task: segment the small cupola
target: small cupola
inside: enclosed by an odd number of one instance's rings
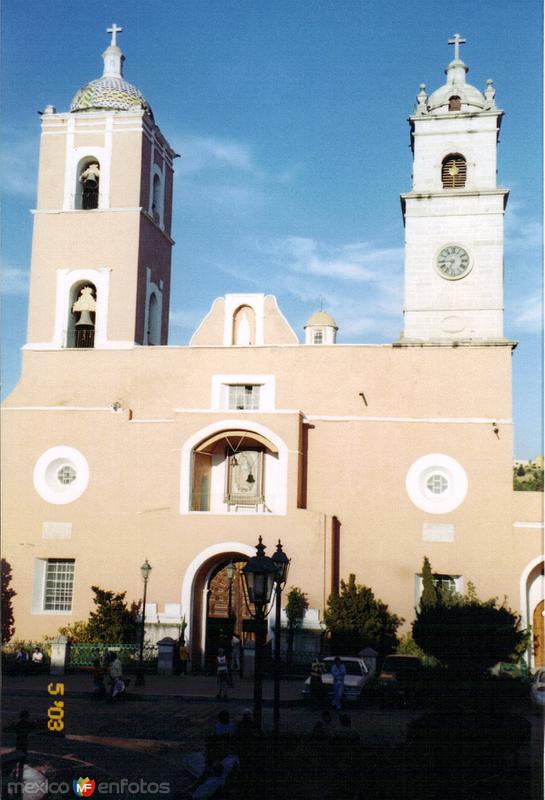
[[[103,111],[129,111],[142,109],[151,116],[153,116],[147,101],[139,90],[124,79],[123,74],[123,66],[125,58],[117,43],[117,34],[121,33],[123,29],[114,24],[106,30],[111,36],[111,42],[102,55],[104,65],[102,77],[91,81],[79,89],[73,97],[70,107],[70,112]]]
[[[338,328],[334,319],[330,314],[322,310],[312,314],[305,324],[304,328],[305,332],[305,344],[335,344],[336,340],[336,335]]]
[[[487,89],[484,94],[475,87],[465,81],[469,69],[460,57],[460,46],[466,42],[458,33],[449,40],[449,44],[454,46],[454,57],[445,70],[446,82],[428,97],[425,96],[424,86],[420,85],[420,91],[417,97],[416,114],[440,114],[461,112],[461,113],[485,111],[494,108],[494,91],[491,80],[487,85]]]

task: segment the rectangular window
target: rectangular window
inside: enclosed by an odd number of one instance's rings
[[[315,329],[313,333],[313,343],[316,344],[322,344],[323,342],[323,330],[321,329]]]
[[[228,406],[229,410],[258,410],[260,397],[260,385],[229,384]]]
[[[464,585],[463,576],[459,575],[452,575],[433,573],[433,581],[438,591],[447,594],[453,593],[462,594],[464,590]],[[419,604],[423,589],[423,581],[421,575],[416,575],[416,602]]]
[[[44,591],[43,610],[48,611],[72,611],[73,588],[75,567],[75,559],[48,559],[46,563],[44,583]]]

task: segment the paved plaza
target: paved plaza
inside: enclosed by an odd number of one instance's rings
[[[5,678],[3,726],[4,730],[16,720],[22,708],[28,709],[32,718],[46,721],[51,699],[46,691],[49,680],[62,680],[65,684],[66,729],[64,738],[46,732],[45,728],[30,735],[28,763],[47,775],[50,782],[68,781],[71,791],[50,792],[50,798],[73,796],[72,780],[88,777],[98,782],[114,782],[108,797],[150,797],[146,785],[168,784],[161,796],[169,798],[183,797],[192,780],[185,767],[187,757],[192,753],[204,751],[206,736],[212,733],[220,709],[227,708],[233,720],[239,720],[244,709],[252,706],[252,679],[238,680],[227,701],[219,703],[215,698],[215,678],[203,677],[148,676],[145,687],[131,687],[130,698],[116,703],[92,699],[89,675],[81,674],[56,678],[46,675]],[[358,732],[364,746],[391,748],[403,743],[408,724],[422,712],[393,709],[383,710],[365,705],[349,709],[353,728]],[[310,734],[319,715],[300,700],[301,680],[281,682],[281,732],[293,734]],[[265,681],[264,693],[263,728],[272,730],[272,681]],[[523,754],[526,767],[531,772],[533,761],[538,763],[540,728],[535,716],[533,727],[534,748]],[[3,746],[13,746],[13,735],[6,731],[3,736]],[[333,732],[339,726],[336,714],[333,720]],[[309,767],[301,763],[302,772]],[[137,791],[137,781],[143,789]]]

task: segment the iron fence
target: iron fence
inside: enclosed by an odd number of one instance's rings
[[[122,663],[124,672],[136,671],[139,661],[139,644],[112,644],[96,643],[84,643],[72,644],[70,650],[69,664],[70,668],[88,667],[93,666],[97,659],[103,665],[108,653],[115,653]],[[156,671],[158,650],[157,645],[146,644],[143,649],[143,661],[146,671]]]

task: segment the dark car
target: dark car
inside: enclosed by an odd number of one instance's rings
[[[383,705],[418,705],[422,699],[424,688],[424,669],[419,657],[399,654],[387,656],[384,661],[378,679],[379,702]]]

